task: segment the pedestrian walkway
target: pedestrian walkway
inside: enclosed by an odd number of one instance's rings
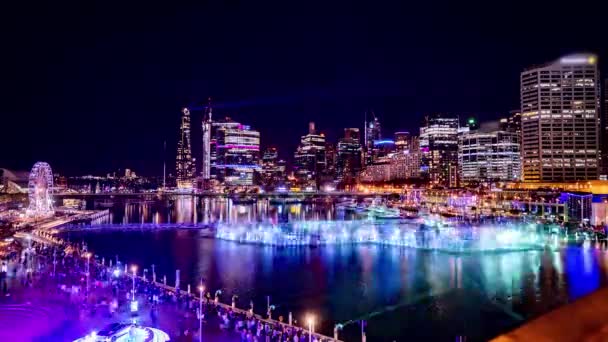
[[[205,297],[202,304],[198,298],[183,292],[175,293],[171,288],[139,278],[134,283],[132,277],[125,275],[116,276],[114,269],[90,261],[90,254],[74,245],[64,246],[60,249],[32,241],[34,253],[25,253],[14,258],[8,265],[6,274],[8,295],[0,296],[0,341],[72,341],[101,329],[107,324],[119,322],[132,322],[164,331],[171,337],[171,341],[194,341],[199,339],[199,321],[198,308],[202,307],[203,314],[201,336],[204,341],[288,342],[309,340],[308,332],[304,329],[265,319],[244,310],[237,309]],[[134,287],[138,308],[136,313],[130,312]],[[315,333],[311,341],[332,341]]]

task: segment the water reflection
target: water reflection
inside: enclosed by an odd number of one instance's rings
[[[118,254],[120,258],[149,269],[155,263],[159,279],[166,275],[170,284],[174,283],[175,269],[180,269],[183,288],[203,279],[210,290],[222,289],[225,303],[234,294],[239,294],[238,305],[245,308],[252,299],[258,312],[264,312],[266,295],[270,295],[278,316],[293,312],[296,320],[310,310],[322,318],[322,332],[331,333],[334,323],[366,318],[370,320],[370,327],[376,327],[374,340],[384,340],[382,333],[400,341],[405,335],[411,339],[444,340],[459,335],[469,336],[468,341],[485,340],[510,327],[589,293],[605,285],[608,278],[608,255],[604,246],[594,243],[551,250],[518,252],[456,255],[379,245],[338,245],[317,247],[276,247],[249,245],[203,238],[198,231],[149,231],[101,231],[69,233],[71,239],[78,241],[84,239],[98,255],[108,258]],[[111,209],[110,221],[114,223],[224,222],[247,223],[336,219],[350,220],[351,216],[339,217],[329,205],[274,205],[264,200],[250,205],[234,204],[230,201],[205,198],[180,197],[173,200],[141,202],[116,202]]]

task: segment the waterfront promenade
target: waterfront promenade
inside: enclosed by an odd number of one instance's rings
[[[62,244],[60,248],[54,248],[50,245],[37,242],[49,239],[42,234],[39,238],[24,242],[33,244],[36,253],[29,255],[25,252],[12,258],[7,265],[8,273],[1,275],[6,287],[0,300],[0,340],[21,341],[72,341],[102,328],[107,324],[117,322],[131,322],[160,329],[168,333],[172,341],[193,341],[199,338],[199,323],[197,311],[201,303],[197,297],[187,295],[183,290],[179,295],[162,284],[155,284],[136,277],[135,287],[138,310],[134,316],[129,309],[132,298],[133,278],[129,275],[90,260],[90,254],[73,245]],[[258,315],[252,316],[245,311],[204,298],[202,333],[203,341],[287,341],[295,341],[309,341],[308,335],[305,330],[265,319]],[[312,341],[330,341],[330,339],[314,333]]]

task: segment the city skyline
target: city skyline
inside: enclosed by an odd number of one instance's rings
[[[534,38],[537,28],[508,27],[513,32],[501,34],[500,25],[511,22],[508,17],[492,23],[477,12],[467,14],[465,8],[453,8],[461,17],[432,12],[432,8],[417,4],[419,16],[403,10],[374,12],[361,7],[342,12],[335,6],[320,14],[315,27],[309,26],[311,11],[275,17],[259,8],[221,7],[211,14],[203,8],[175,8],[167,13],[159,8],[145,8],[133,19],[134,7],[118,13],[102,10],[82,15],[81,19],[69,19],[78,9],[49,8],[32,12],[32,28],[21,27],[13,18],[2,25],[14,26],[18,34],[8,38],[7,63],[12,66],[1,84],[6,100],[0,108],[7,127],[0,140],[3,146],[11,146],[0,157],[0,166],[25,170],[36,160],[47,160],[64,174],[104,174],[111,170],[131,168],[144,175],[162,175],[163,159],[173,166],[181,108],[191,108],[196,129],[200,130],[199,111],[211,95],[218,117],[230,116],[260,131],[261,148],[278,145],[280,158],[291,159],[308,122],[314,121],[330,142],[337,143],[345,127],[362,127],[365,113],[373,111],[379,118],[386,136],[401,130],[416,133],[424,116],[433,113],[459,114],[463,117],[476,116],[481,122],[507,117],[510,110],[519,108],[519,75],[525,69],[571,53],[589,51],[598,55],[601,71],[607,52],[593,21],[585,29],[573,27],[559,37],[545,37],[541,45]],[[66,19],[66,24],[54,26],[49,17]],[[56,32],[67,33],[51,43],[45,41]],[[215,29],[206,31],[198,20],[215,24]],[[100,22],[111,17],[114,26],[109,28]],[[20,135],[23,130],[30,130],[30,137],[24,140]],[[195,38],[208,44],[192,44]],[[228,22],[237,25],[230,30]]]

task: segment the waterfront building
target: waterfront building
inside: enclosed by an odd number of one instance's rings
[[[301,137],[300,145],[298,147],[295,153],[294,174],[299,184],[303,186],[311,186],[318,187],[319,183],[319,179],[326,166],[326,144],[325,137],[322,133],[317,135],[314,122],[309,122],[309,133]]]
[[[344,128],[344,137],[339,140],[337,147],[336,172],[337,180],[343,184],[353,184],[357,176],[362,169],[362,147],[360,143],[360,136],[358,128]]]
[[[380,158],[382,158],[386,157],[390,154],[394,153],[396,149],[396,145],[394,140],[386,139],[382,140],[378,140],[374,141],[374,150],[373,148],[374,156],[374,161]]]
[[[278,159],[278,152],[276,147],[268,147],[264,152],[262,158],[262,163],[261,176],[262,184],[272,188],[279,184],[284,180],[285,176],[285,161]]]
[[[521,145],[521,110],[512,110],[507,118],[500,119],[500,129],[504,131],[514,132],[518,137]]]
[[[409,151],[398,151],[387,156],[378,158],[373,164],[367,166],[361,173],[361,181],[364,182],[379,183],[386,182],[399,181],[416,178],[420,178],[420,153],[418,150],[414,151]]]
[[[562,201],[566,204],[568,219],[570,221],[582,223],[590,223],[592,215],[592,202],[593,196],[591,193],[583,192],[563,192],[562,195]]]
[[[182,111],[180,130],[180,138],[178,141],[176,159],[176,175],[177,187],[181,189],[190,189],[193,187],[194,175],[194,164],[192,156],[190,128],[190,112],[186,107]]]
[[[364,124],[365,132],[364,130],[365,164],[368,165],[373,163],[375,159],[379,157],[377,153],[375,142],[382,140],[381,133],[381,125],[378,119],[373,112],[371,112],[372,120],[368,122],[367,119],[367,112],[366,115]]]
[[[484,124],[478,129],[466,132],[460,135],[458,139],[458,164],[460,181],[465,184],[472,184],[484,182],[516,181],[520,179],[521,171],[519,141],[517,134],[514,132],[503,130],[499,128],[498,122]]]
[[[222,184],[229,186],[249,186],[254,184],[254,172],[260,169],[259,160],[260,132],[251,129],[251,127],[234,121],[228,117],[221,121],[215,121],[211,123],[212,133],[212,138],[210,142],[211,151],[210,155],[211,165],[211,178]]]
[[[326,143],[325,149],[326,151],[326,169],[325,176],[328,178],[333,180],[335,178],[336,170],[337,156],[336,145],[335,145],[331,143]]]
[[[556,182],[598,179],[600,154],[599,103],[599,90],[597,56],[590,54],[575,54],[562,57],[556,61],[537,67],[530,68],[521,73],[521,103],[523,178],[524,182]]]
[[[602,119],[601,140],[602,152],[600,168],[600,179],[604,180],[608,180],[608,78],[604,80],[603,99],[602,103],[603,109]]]
[[[211,177],[211,146],[212,124],[212,114],[211,97],[208,101],[208,106],[206,107],[202,122],[202,170],[201,175],[204,189],[208,188]]]
[[[458,172],[457,168],[458,156],[458,135],[459,125],[458,118],[439,115],[432,115],[425,118],[423,125],[420,129],[421,172],[423,176],[427,178],[432,185],[436,185],[452,187],[458,186]]]
[[[394,138],[395,148],[397,152],[406,150],[411,151],[412,139],[413,138],[409,132],[405,131],[400,131],[402,132],[397,132],[394,134]]]

